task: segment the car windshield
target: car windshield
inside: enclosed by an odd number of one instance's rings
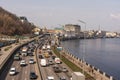
[[[35,73],[33,72],[29,73],[32,75],[35,75]]]
[[[30,61],[33,61],[33,59],[30,59]]]
[[[16,70],[11,70],[9,71],[14,72]]]

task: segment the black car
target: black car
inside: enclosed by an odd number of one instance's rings
[[[41,55],[39,55],[39,58],[41,59],[45,58]]]
[[[36,76],[35,72],[30,72],[30,79],[37,79],[37,74]]]
[[[52,56],[52,59],[55,59],[56,57],[57,56]]]
[[[53,71],[57,73],[61,72],[60,68],[56,65],[53,66]]]

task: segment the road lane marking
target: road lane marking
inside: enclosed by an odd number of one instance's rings
[[[26,77],[25,80],[27,80]]]
[[[25,74],[27,74],[27,71],[25,71]]]
[[[19,66],[15,67],[18,68],[19,68]]]

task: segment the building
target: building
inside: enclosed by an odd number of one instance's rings
[[[117,33],[115,32],[106,32],[106,37],[110,38],[113,37],[117,37]]]
[[[23,16],[19,17],[21,22],[24,23],[24,22],[28,22],[27,18]]]
[[[72,37],[76,37],[79,36],[81,29],[80,25],[68,24],[67,23],[64,27],[64,33],[65,37],[70,37],[68,38]]]
[[[42,30],[38,27],[36,27],[32,30],[34,34],[39,35],[41,31]]]

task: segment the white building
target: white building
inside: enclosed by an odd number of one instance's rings
[[[80,33],[81,28],[80,25],[67,24],[64,26],[64,33],[65,37],[75,37],[79,35]]]
[[[106,32],[106,37],[116,37],[117,35],[117,33],[113,32]]]

